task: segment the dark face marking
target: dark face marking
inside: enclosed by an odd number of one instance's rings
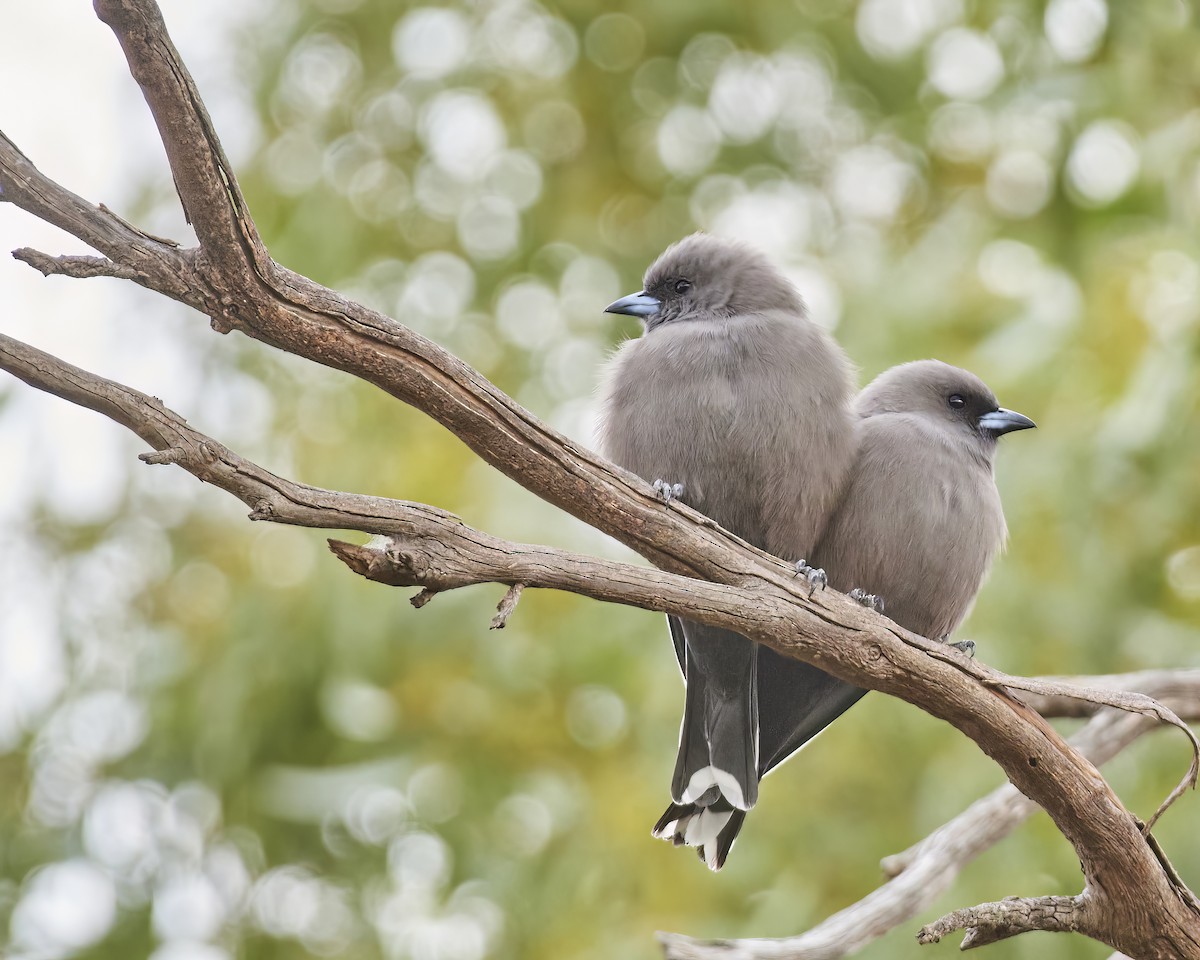
[[[1003,434],[1036,426],[1033,421],[1021,414],[1001,408],[994,395],[980,379],[967,371],[936,361],[919,361],[896,367],[882,375],[865,390],[860,400],[861,410],[867,416],[888,412],[916,413],[946,424],[956,430],[968,434],[989,447]]]

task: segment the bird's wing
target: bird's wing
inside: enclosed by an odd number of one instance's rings
[[[667,616],[672,643],[681,672],[686,680],[686,641],[681,620],[673,616]]]
[[[844,682],[807,663],[781,655],[768,648],[763,648],[758,653],[757,680],[759,711],[759,773],[761,777],[802,747],[859,700],[867,691]]]

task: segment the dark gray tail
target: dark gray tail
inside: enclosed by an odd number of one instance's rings
[[[688,696],[673,790],[674,800],[653,828],[653,835],[674,843],[696,847],[701,858],[714,871],[722,868],[744,821],[747,810],[757,798],[757,781],[824,729],[866,693],[810,665],[763,648],[755,648],[756,658],[752,667],[755,695],[748,711],[753,714],[758,744],[752,749],[745,746],[720,754],[727,766],[718,766],[707,730],[715,717],[732,729],[733,706],[742,702],[736,697],[712,698],[710,678],[714,664],[739,663],[736,645],[723,654],[711,654],[693,669],[693,649],[706,641],[697,624],[675,620],[671,632],[688,674]],[[730,802],[737,797],[734,790],[722,791],[717,784],[685,796],[680,784],[688,784],[706,762],[724,772],[736,765],[743,773],[736,786],[751,801],[744,806]],[[731,755],[737,758],[756,757],[753,777],[746,775],[743,764],[726,759]],[[743,780],[754,780],[751,789],[743,785]],[[706,649],[719,650],[713,640]],[[722,671],[721,678],[736,674]],[[701,665],[711,668],[703,673]]]
[[[706,807],[722,799],[732,808],[747,810],[758,800],[758,687],[756,677],[758,646],[740,635],[682,620],[680,624],[686,645],[686,700],[676,766],[672,782],[672,795],[677,804],[695,804]]]

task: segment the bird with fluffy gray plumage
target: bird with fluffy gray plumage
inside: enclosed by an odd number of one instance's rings
[[[825,569],[831,585],[868,603],[883,597],[886,615],[908,630],[932,639],[946,639],[965,619],[993,561],[1004,545],[1007,529],[993,470],[997,441],[1002,435],[1036,426],[1027,416],[1000,407],[992,391],[975,374],[932,359],[900,365],[882,374],[858,395],[858,450],[842,496],[811,556]],[[807,664],[763,648],[758,657],[759,773],[762,777],[811,740],[867,692]],[[704,812],[709,818],[728,816],[711,850],[705,850],[710,865],[722,865],[744,820],[745,811],[719,801]],[[673,837],[699,811],[692,804],[676,804],[659,825]]]
[[[645,273],[643,291],[610,304],[606,311],[640,317],[645,333],[621,346],[608,364],[602,388],[601,448],[610,459],[656,485],[664,501],[680,495],[688,504],[751,543],[789,560],[811,556],[844,484],[854,453],[853,379],[851,363],[829,334],[809,318],[797,290],[765,257],[744,245],[697,233],[668,248]],[[718,869],[719,838],[735,811],[747,811],[757,800],[759,774],[760,647],[740,635],[671,617],[671,633],[686,682],[685,708],[672,787],[673,806],[687,805],[689,812],[658,825],[656,832],[699,848],[710,866]]]

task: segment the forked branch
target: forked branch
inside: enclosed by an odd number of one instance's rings
[[[1012,690],[1055,695],[1054,685],[1004,676],[941,645],[919,638],[830,590],[809,599],[787,564],[752,548],[686,507],[661,505],[648,486],[547,427],[459,359],[398,323],[277,265],[265,250],[197,90],[172,44],[153,0],[96,0],[97,13],[112,27],[155,118],[183,204],[201,244],[193,250],[147,235],[101,206],[90,204],[42,175],[9,140],[0,136],[0,197],[85,241],[106,258],[53,258],[22,251],[38,268],[74,276],[122,276],[199,309],[222,331],[235,329],[272,346],[364,379],[438,420],[492,465],[543,498],[628,545],[661,569],[655,571],[492,538],[434,507],[320,490],[281,479],[243,460],[151,399],[8,340],[0,343],[0,365],[38,387],[104,413],[138,433],[157,451],[150,459],[176,464],[250,503],[253,518],[388,535],[394,543],[387,551],[337,545],[338,555],[372,579],[440,591],[483,581],[567,589],[591,597],[675,613],[736,631],[856,684],[898,696],[958,727],[999,764],[1018,789],[1043,807],[1079,853],[1087,886],[1074,903],[1073,927],[1137,958],[1200,957],[1200,909],[1142,826],[1123,806],[1094,768]],[[1073,694],[1185,726],[1170,710],[1138,694]],[[1028,911],[1036,921],[1066,927],[1057,911]]]
[[[854,955],[862,948],[926,910],[952,887],[961,870],[984,852],[999,843],[1039,808],[1007,783],[981,799],[913,846],[880,862],[887,881],[871,893],[801,934],[777,940],[756,939],[701,941],[674,934],[660,934],[667,960],[836,960]],[[1161,728],[1154,720],[1070,697],[1031,697],[1031,703],[1046,717],[1091,717],[1085,726],[1071,737],[1070,743],[1092,762],[1101,766],[1150,730]],[[1165,670],[1119,675],[1052,679],[1058,682],[1097,688],[1133,690],[1155,697],[1188,721],[1200,720],[1200,670]]]

